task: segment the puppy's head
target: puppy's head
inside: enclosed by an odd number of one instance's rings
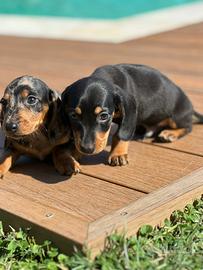
[[[84,154],[95,154],[101,152],[106,146],[115,108],[114,103],[113,86],[104,80],[89,77],[80,80],[76,82],[70,86],[63,92],[62,97],[62,107],[65,117],[68,118],[72,127],[76,147],[78,151]]]
[[[31,76],[23,76],[18,78],[17,78],[9,84],[6,88],[3,96],[0,102],[1,104],[1,124],[6,136],[15,139],[17,139],[23,136],[29,135],[37,131],[43,124],[46,118],[50,103],[51,103],[56,99],[56,95],[54,91],[50,90],[48,86],[44,82],[39,79],[35,78]]]

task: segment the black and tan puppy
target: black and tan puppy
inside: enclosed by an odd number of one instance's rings
[[[3,176],[8,171],[19,156],[24,154],[36,157],[42,160],[52,153],[53,163],[60,174],[69,174],[79,171],[78,163],[71,157],[70,150],[68,150],[66,143],[68,143],[70,138],[70,131],[69,126],[64,127],[60,116],[61,102],[59,94],[55,91],[51,89],[41,80],[30,76],[24,76],[17,78],[8,85],[0,102],[1,104],[1,123],[4,135],[5,135],[5,144],[1,158],[0,169],[0,175]]]
[[[128,163],[128,148],[129,140],[133,139],[137,126],[144,126],[147,130],[157,134],[157,139],[162,142],[172,142],[192,131],[192,122],[203,122],[203,116],[195,112],[190,101],[180,88],[165,76],[157,70],[143,65],[123,64],[104,66],[96,69],[91,76],[82,79],[74,83],[65,89],[62,95],[62,102],[63,110],[70,122],[73,130],[76,148],[83,154],[94,154],[98,153],[104,149],[106,145],[112,121],[118,124],[118,131],[113,137],[112,146],[108,162],[112,166],[120,165],[124,165]]]

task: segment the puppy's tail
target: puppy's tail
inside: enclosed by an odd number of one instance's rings
[[[194,110],[192,117],[192,123],[195,124],[203,124],[203,115],[195,111]]]

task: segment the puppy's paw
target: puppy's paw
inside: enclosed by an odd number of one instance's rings
[[[109,165],[114,166],[124,166],[128,164],[128,155],[126,154],[122,155],[110,155],[108,159],[108,161]]]
[[[66,159],[61,159],[56,162],[55,163],[55,167],[58,172],[62,175],[65,175],[70,176],[74,174],[78,174],[81,170],[80,164],[75,160],[72,158],[64,158]]]
[[[4,176],[7,171],[6,169],[5,171],[4,165],[3,167],[1,163],[0,168],[0,179],[3,179]]]
[[[0,179],[3,179],[4,176],[9,170],[8,166],[5,166],[5,164],[1,164],[0,167]]]
[[[4,175],[8,172],[11,166],[12,162],[12,157],[8,156],[10,157],[5,158],[5,159],[0,165],[0,178],[3,179]]]
[[[160,142],[173,142],[177,140],[178,138],[176,132],[173,131],[175,130],[163,130],[158,136],[157,141]]]

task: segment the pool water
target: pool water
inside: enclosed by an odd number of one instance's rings
[[[0,1],[0,13],[3,14],[33,15],[40,16],[55,16],[75,18],[79,18],[110,19],[116,19],[128,16],[135,15],[168,7],[176,6],[187,3],[202,2],[199,0],[5,0]]]

